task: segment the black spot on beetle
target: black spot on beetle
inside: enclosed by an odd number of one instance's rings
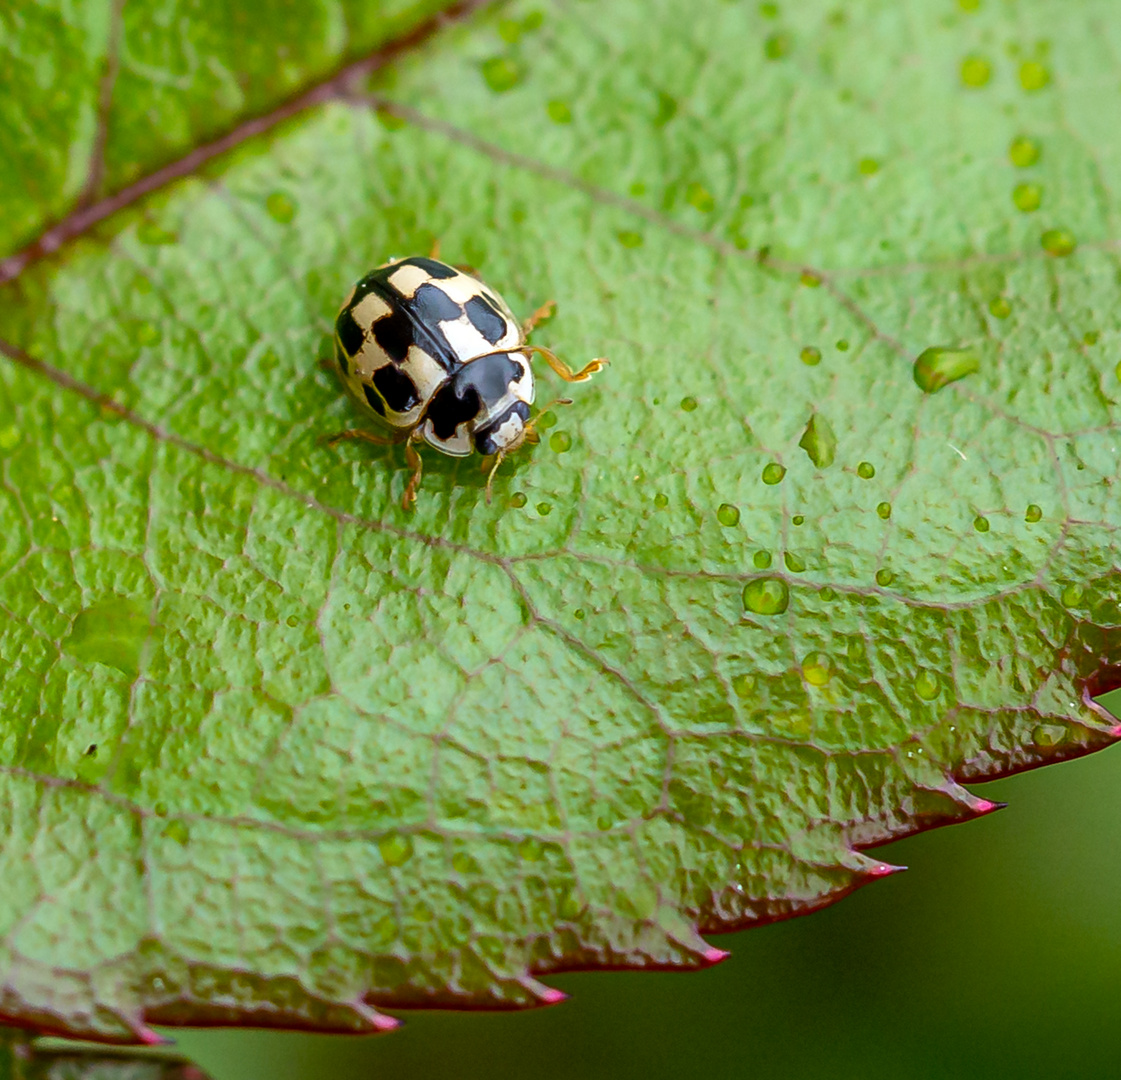
[[[364,333],[352,316],[350,307],[340,312],[336,322],[336,332],[338,340],[348,355],[353,356],[361,350],[364,340]]]
[[[403,260],[388,269],[390,273],[402,265],[409,265],[418,267],[428,273],[433,279],[446,279],[455,277],[459,273],[453,267],[433,259],[425,257],[412,257]]]
[[[406,312],[399,306],[373,324],[373,335],[376,342],[393,361],[402,362],[405,358],[409,348],[414,342],[414,329]]]
[[[374,385],[381,394],[389,408],[403,414],[420,402],[415,384],[406,374],[391,364],[378,369],[373,376]]]
[[[423,284],[417,289],[411,302],[412,309],[417,320],[427,325],[435,324],[441,321],[458,319],[462,315],[463,308],[438,287],[431,284]]]
[[[495,344],[502,338],[506,331],[507,327],[506,321],[492,303],[485,296],[474,296],[464,306],[464,310],[472,324],[489,343]]]
[[[375,412],[384,417],[385,415],[385,406],[375,390],[369,384],[363,384],[363,391],[367,401],[370,406]]]

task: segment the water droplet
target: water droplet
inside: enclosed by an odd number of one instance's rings
[[[885,587],[889,586],[894,581],[894,573],[884,567],[876,572],[875,579],[878,585]]]
[[[1092,347],[1098,343],[1100,336],[1098,331],[1091,330],[1084,333],[1082,340],[1084,345]]]
[[[837,444],[836,436],[827,420],[821,414],[813,413],[798,444],[807,454],[815,466],[820,469],[826,469],[834,462]]]
[[[743,591],[743,603],[746,610],[762,615],[775,615],[785,613],[789,604],[789,588],[785,582],[777,578],[758,578],[746,584]]]
[[[988,519],[981,515],[974,517],[973,526],[977,532],[985,533],[990,530],[990,523]]]
[[[294,628],[299,625],[299,618],[295,615],[291,615],[287,617],[286,622],[289,627]]]
[[[833,673],[833,663],[831,657],[823,652],[810,652],[802,662],[802,674],[807,683],[814,686],[823,686],[829,682]]]
[[[690,412],[696,410],[698,403],[694,397],[686,396],[680,401],[680,406],[683,411]]]
[[[1060,597],[1062,605],[1068,608],[1074,608],[1082,606],[1085,596],[1085,590],[1083,586],[1078,584],[1071,584],[1064,589]]]
[[[1062,229],[1048,229],[1041,235],[1041,245],[1048,254],[1058,257],[1069,255],[1076,249],[1077,245],[1076,237],[1068,230]]]
[[[754,692],[756,684],[756,680],[754,675],[745,673],[741,673],[733,678],[731,682],[732,688],[737,697],[742,700],[750,697]]]
[[[764,55],[771,60],[778,60],[784,58],[790,53],[792,46],[792,37],[786,32],[777,32],[767,37],[764,44]]]
[[[809,270],[801,272],[800,279],[801,284],[807,287],[814,288],[820,287],[821,283],[821,279],[819,275]]]
[[[875,469],[873,465],[867,461],[863,461],[858,464],[857,471],[858,476],[863,479],[872,479],[875,475]]]
[[[1041,146],[1037,141],[1025,136],[1018,136],[1012,140],[1009,146],[1008,156],[1015,167],[1022,168],[1030,167],[1038,161],[1041,153]]]
[[[1013,189],[1012,198],[1014,203],[1021,212],[1029,213],[1038,210],[1041,204],[1043,191],[1040,185],[1033,183],[1023,183],[1018,185]]]
[[[1033,741],[1038,747],[1049,748],[1054,747],[1063,741],[1066,734],[1065,729],[1058,725],[1041,724],[1036,726],[1033,731]]]
[[[509,505],[512,507],[519,508],[524,507],[527,503],[527,496],[522,492],[514,492],[509,498]]]
[[[379,840],[377,845],[383,861],[390,866],[399,866],[406,862],[413,855],[413,844],[411,838],[399,833],[390,833]]]
[[[811,346],[807,346],[801,350],[800,357],[803,363],[809,366],[815,366],[819,364],[821,360],[821,353],[818,348]]]
[[[992,72],[991,65],[987,59],[976,55],[966,56],[961,65],[960,76],[962,84],[971,88],[979,88],[988,84],[991,78]]]
[[[527,837],[518,845],[518,852],[521,858],[526,861],[540,861],[544,855],[544,848],[540,841],[535,838]]]
[[[267,213],[276,221],[283,224],[290,222],[295,217],[297,208],[295,203],[286,195],[280,192],[273,192],[267,197],[265,205]]]
[[[914,681],[914,690],[919,698],[926,701],[931,701],[938,697],[940,688],[938,678],[928,670],[924,669],[919,672]]]
[[[557,453],[564,453],[570,450],[572,445],[572,436],[567,432],[562,430],[558,430],[551,435],[549,442],[550,449]]]
[[[819,596],[823,602],[829,603],[836,599],[836,591],[830,586],[823,586],[819,592]]]
[[[988,308],[991,314],[996,318],[1001,319],[1005,319],[1010,316],[1012,309],[1010,302],[1005,297],[995,297],[989,303]]]
[[[22,438],[22,434],[19,428],[14,425],[8,425],[0,430],[0,451],[10,451],[18,445]]]
[[[642,234],[632,230],[620,230],[615,233],[619,242],[624,248],[632,249],[640,247],[645,242]]]
[[[697,210],[703,213],[711,213],[715,208],[715,200],[711,193],[699,182],[693,182],[688,185],[686,192],[686,201]]]
[[[174,244],[179,240],[175,233],[165,229],[154,221],[145,220],[137,227],[137,238],[141,244],[153,246]]]
[[[1040,506],[1036,504],[1029,504],[1025,513],[1025,521],[1029,523],[1034,523],[1040,521],[1042,517],[1042,510]]]
[[[892,509],[891,504],[885,500],[877,504],[876,511],[877,515],[883,520],[887,520],[891,517]]]
[[[800,573],[806,570],[806,565],[804,561],[792,552],[784,552],[784,562],[788,570],[794,573]]]
[[[1034,91],[1042,89],[1050,83],[1051,75],[1049,69],[1039,61],[1026,61],[1020,65],[1019,76],[1021,86],[1027,91]]]
[[[850,347],[850,342],[846,339],[840,339],[835,343],[837,349],[842,352],[846,352]]]
[[[926,393],[934,393],[949,384],[979,370],[980,366],[980,355],[972,348],[930,347],[922,352],[914,362],[913,375],[915,383]]]
[[[719,506],[717,513],[717,519],[721,525],[730,527],[738,524],[740,520],[740,511],[735,505],[724,503]]]
[[[579,621],[583,621],[586,617],[586,611],[582,608],[577,608],[574,612],[574,618]]]
[[[766,550],[759,550],[754,553],[753,558],[753,565],[758,569],[768,569],[772,564],[772,557],[770,552]]]
[[[505,92],[511,89],[521,81],[524,72],[521,66],[511,59],[501,56],[497,56],[486,60],[481,64],[480,69],[483,77],[490,89],[496,92]]]
[[[546,410],[537,417],[535,423],[536,428],[542,430],[546,430],[556,425],[558,421],[556,414],[550,410]]]
[[[791,520],[794,526],[800,526],[804,523],[805,519],[803,515],[799,514],[793,516]]]
[[[557,124],[568,124],[572,122],[572,116],[570,108],[564,101],[554,99],[547,103],[546,110],[550,120]]]
[[[873,158],[867,157],[860,159],[858,167],[860,173],[867,176],[872,175],[878,172],[881,166],[879,161]]]
[[[773,462],[766,465],[762,471],[761,477],[764,483],[768,485],[775,485],[781,482],[785,475],[787,470],[780,464]]]
[[[64,652],[85,662],[96,662],[113,668],[134,679],[139,672],[143,647],[152,630],[147,609],[131,599],[115,598],[82,610],[74,619],[68,634],[60,646]]]
[[[537,513],[542,517],[547,516],[551,513],[552,507],[551,503],[545,501],[541,501],[536,506]]]
[[[173,819],[165,824],[160,834],[182,845],[186,845],[190,837],[190,830],[188,825],[180,819]]]

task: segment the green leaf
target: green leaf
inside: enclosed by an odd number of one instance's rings
[[[557,1000],[537,977],[571,966],[698,967],[721,958],[699,935],[810,911],[892,870],[862,848],[993,809],[959,784],[1074,756],[1116,741],[1117,718],[1091,699],[1121,684],[1118,457],[1121,321],[1114,226],[1116,81],[1105,39],[1121,34],[1116,5],[1099,0],[1083,20],[1056,20],[1044,0],[968,12],[922,3],[801,4],[775,19],[751,5],[513,5],[450,30],[359,95],[323,104],[112,218],[98,232],[29,267],[0,295],[0,586],[3,732],[0,963],[8,1015],[102,1038],[136,1038],[148,1023],[246,1022],[363,1031],[391,1025],[376,1006],[520,1006]],[[321,441],[356,420],[322,359],[334,314],[354,279],[389,256],[425,251],[439,237],[446,258],[470,263],[524,315],[554,297],[558,312],[536,338],[575,363],[606,354],[612,366],[572,389],[543,374],[549,436],[501,467],[492,506],[476,463],[429,455],[416,513],[399,508],[408,472],[399,450]],[[914,361],[932,347],[976,354],[978,367],[928,394],[914,380]],[[1029,89],[1002,44],[1046,40],[1048,80]],[[1045,192],[1040,211],[1024,215],[1009,195],[1027,177]],[[962,82],[963,61],[984,56],[990,78]],[[1008,150],[1023,138],[1039,143],[1035,160]]]
[[[113,1054],[85,1048],[30,1041],[22,1032],[0,1027],[0,1074],[8,1080],[206,1080],[204,1076],[196,1066],[180,1058],[165,1055]]]

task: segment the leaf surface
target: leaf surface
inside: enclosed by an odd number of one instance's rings
[[[2,294],[0,565],[3,830],[0,953],[5,1015],[107,1040],[144,1037],[147,1023],[254,1022],[353,1031],[392,1026],[377,1006],[524,1006],[558,999],[537,977],[574,966],[699,967],[721,957],[699,935],[810,911],[893,869],[860,849],[993,808],[959,786],[1111,744],[1118,679],[1121,295],[1115,225],[1121,152],[1109,128],[1121,17],[1103,0],[1072,21],[1048,0],[970,11],[921,3],[799,4],[796,10],[659,2],[511,7],[456,28],[348,96],[312,109],[110,219],[97,233],[26,269]],[[398,507],[408,472],[398,450],[321,442],[356,419],[324,370],[332,317],[354,279],[392,254],[424,253],[438,237],[446,258],[473,264],[521,315],[554,297],[559,311],[535,336],[575,363],[606,354],[612,367],[572,390],[541,374],[540,403],[570,392],[575,404],[546,410],[541,445],[503,466],[489,507],[477,463],[430,455],[416,513]]]

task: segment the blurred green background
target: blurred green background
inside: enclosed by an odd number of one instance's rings
[[[578,973],[548,980],[573,995],[561,1006],[520,1014],[412,1013],[392,1035],[360,1039],[280,1033],[212,1030],[175,1032],[178,1046],[217,1080],[308,1080],[321,1077],[632,1077],[949,1078],[1107,1077],[1119,1074],[1116,1007],[1121,987],[1121,749],[973,788],[1010,806],[980,821],[935,831],[880,849],[887,859],[910,866],[909,872],[875,883],[825,911],[789,922],[713,939],[733,953],[723,964],[702,973]]]

